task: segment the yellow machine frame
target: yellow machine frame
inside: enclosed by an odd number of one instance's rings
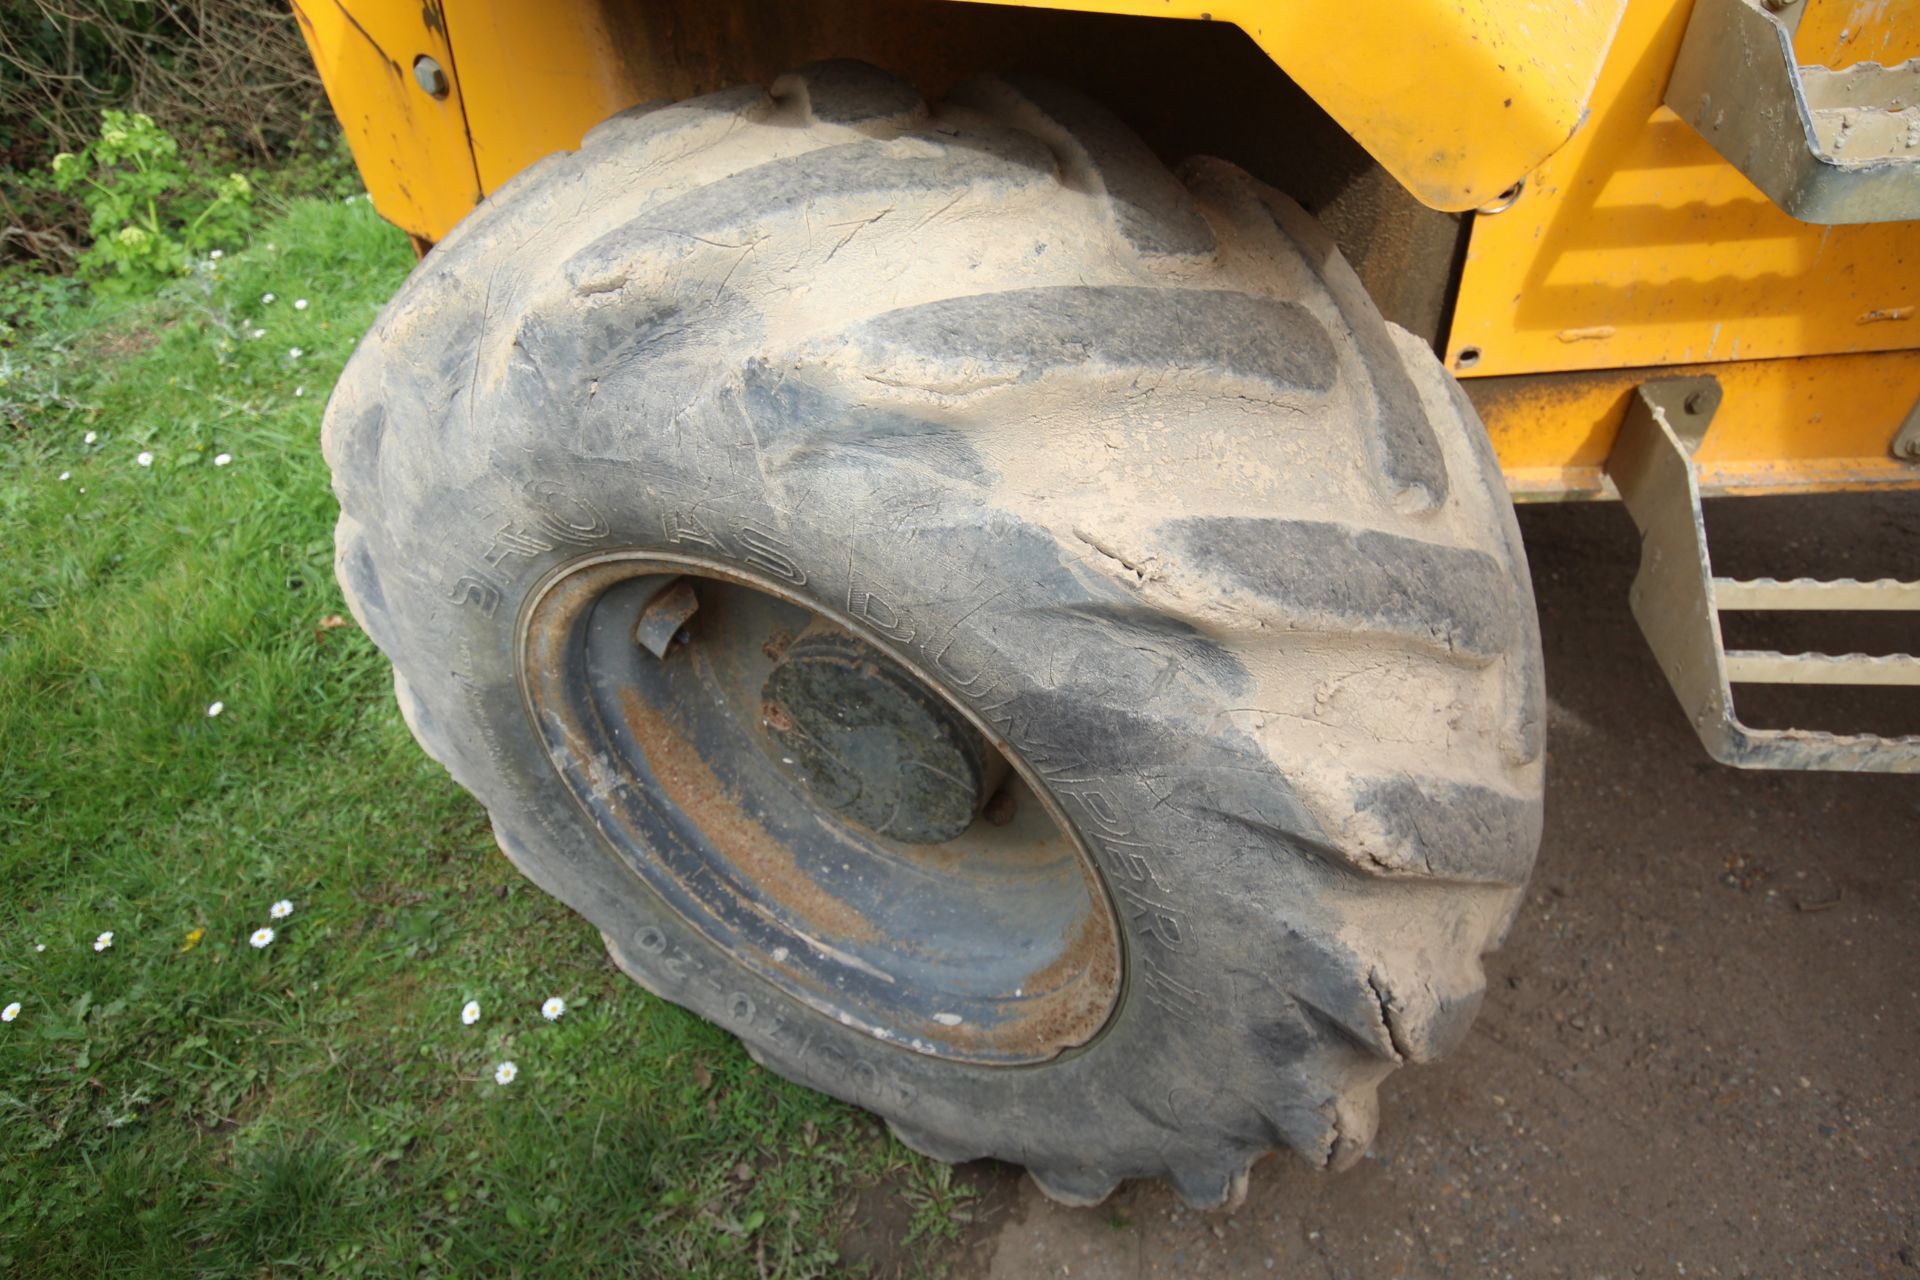
[[[1653,376],[1709,372],[1720,380],[1724,402],[1696,456],[1703,492],[1775,492],[1920,485],[1920,467],[1888,449],[1920,398],[1920,223],[1822,227],[1787,218],[1661,101],[1691,0],[1367,0],[1344,6],[1284,0],[1063,0],[1046,8],[1233,23],[1417,198],[1438,210],[1475,210],[1451,320],[1439,345],[1483,415],[1517,498],[1612,496],[1604,465],[1636,386]],[[771,44],[795,63],[844,51],[856,29],[863,49],[910,49],[929,9],[899,0],[853,0],[803,31],[780,25],[778,8],[737,0],[657,19],[646,0],[552,0],[536,7],[509,0],[293,0],[297,14],[377,209],[425,245],[445,234],[477,201],[546,153],[575,146],[592,125],[635,102],[707,91],[739,78],[724,50]],[[1840,65],[1862,56],[1891,61],[1920,53],[1920,0],[1798,0],[1809,8],[1796,35],[1802,61]]]

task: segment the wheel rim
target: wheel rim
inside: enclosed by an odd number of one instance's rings
[[[691,558],[634,552],[599,556],[564,567],[531,596],[518,632],[518,667],[532,722],[560,779],[615,852],[689,925],[766,981],[844,1024],[931,1056],[992,1065],[1041,1063],[1090,1042],[1106,1024],[1120,996],[1122,943],[1111,904],[1082,842],[1026,766],[978,720],[879,639],[757,575]],[[666,949],[655,930],[638,945]]]

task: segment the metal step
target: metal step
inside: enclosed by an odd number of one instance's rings
[[[1730,683],[1857,685],[1920,685],[1920,658],[1905,654],[1883,655],[1805,653],[1789,654],[1775,651],[1731,650],[1724,652],[1726,674]]]
[[[1765,0],[1696,0],[1665,94],[1666,105],[1690,124],[1785,212],[1801,220],[1820,224],[1902,221],[1920,217],[1920,59],[1887,67],[1866,61],[1840,70],[1798,64],[1787,22],[1777,10],[1804,8]]]
[[[1864,582],[1853,579],[1819,580],[1804,578],[1781,581],[1771,578],[1744,580],[1717,577],[1712,580],[1717,607],[1721,611],[1920,611],[1920,583],[1886,579]]]
[[[1642,557],[1629,597],[1636,619],[1703,743],[1716,760],[1739,767],[1920,773],[1920,736],[1847,735],[1796,729],[1755,729],[1742,724],[1734,711],[1731,687],[1735,683],[1920,686],[1920,658],[1910,654],[1838,655],[1725,649],[1718,615],[1731,611],[1920,611],[1920,583],[1896,580],[1735,579],[1713,576],[1692,455],[1720,403],[1720,386],[1711,376],[1654,380],[1637,388],[1606,466],[1642,536]]]

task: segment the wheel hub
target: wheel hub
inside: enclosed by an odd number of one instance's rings
[[[763,688],[763,721],[787,764],[821,806],[880,835],[915,844],[937,844],[956,838],[972,823],[988,793],[997,755],[953,707],[876,649],[845,633],[825,631],[801,637],[789,646],[772,669]]]
[[[567,566],[541,586],[523,616],[516,645],[526,707],[560,781],[610,848],[668,908],[738,964],[843,1025],[922,1054],[994,1066],[1037,1063],[1091,1042],[1119,1003],[1124,960],[1117,920],[1099,874],[1053,798],[926,674],[853,624],[767,578],[710,562],[658,553],[611,552]],[[636,957],[698,973],[658,928],[635,935]]]

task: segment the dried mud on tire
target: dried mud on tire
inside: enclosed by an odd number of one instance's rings
[[[1196,1206],[1232,1200],[1253,1161],[1280,1145],[1336,1168],[1357,1158],[1373,1134],[1377,1083],[1398,1064],[1435,1057],[1463,1034],[1482,996],[1481,956],[1505,933],[1539,841],[1542,779],[1540,642],[1513,516],[1481,426],[1427,348],[1383,321],[1326,237],[1297,207],[1228,164],[1199,158],[1172,172],[1099,107],[1047,83],[980,77],[932,108],[900,81],[860,64],[819,64],[758,87],[627,112],[509,182],[429,255],[360,346],[328,407],[324,442],[342,507],[336,566],[357,618],[394,663],[397,698],[415,737],[490,810],[501,848],[535,881],[599,927],[618,963],[646,987],[727,1027],[771,1070],[880,1113],[912,1147],[948,1161],[993,1156],[1023,1164],[1054,1198],[1092,1204],[1124,1178],[1164,1176]],[[560,784],[527,718],[515,664],[515,623],[530,592],[559,567],[612,549],[665,553],[691,548],[747,566],[866,626],[989,725],[1045,784],[1099,867],[1124,935],[1124,995],[1099,1037],[1038,1067],[996,1068],[939,1059],[840,1025],[751,974],[673,912],[612,854]]]

